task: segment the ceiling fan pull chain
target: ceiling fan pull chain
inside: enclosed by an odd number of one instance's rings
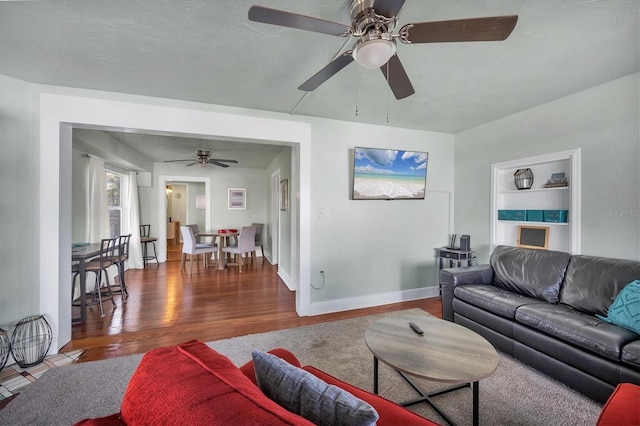
[[[356,81],[355,83],[356,87],[355,94],[355,115],[357,118],[358,114],[358,99],[359,101],[358,92],[358,85],[359,87],[358,80],[358,66],[356,63],[355,72],[355,77]]]

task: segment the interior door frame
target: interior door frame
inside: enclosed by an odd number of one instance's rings
[[[276,169],[271,176],[271,209],[272,213],[271,236],[271,264],[275,265],[279,263],[280,253],[280,242],[281,238],[280,231],[280,169]]]
[[[166,262],[167,258],[167,242],[166,225],[167,221],[166,208],[166,186],[168,182],[179,183],[188,183],[199,182],[205,184],[205,196],[206,200],[205,211],[205,225],[207,229],[211,229],[212,220],[211,215],[211,178],[202,176],[185,176],[159,175],[158,180],[158,242],[157,247],[158,251],[157,256],[157,262]]]

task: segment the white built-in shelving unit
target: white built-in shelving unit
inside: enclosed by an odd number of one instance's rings
[[[580,149],[548,154],[500,163],[491,164],[491,211],[490,242],[492,251],[497,245],[516,245],[518,225],[524,225],[549,227],[549,240],[548,249],[562,251],[576,254],[580,254]],[[568,219],[565,223],[498,220],[498,210],[568,210]],[[534,176],[534,183],[530,190],[517,190],[513,177],[517,169],[531,168]],[[544,187],[551,175],[560,172],[564,173],[569,185],[565,187],[548,188]]]

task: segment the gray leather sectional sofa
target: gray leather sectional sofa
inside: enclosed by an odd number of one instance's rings
[[[443,318],[470,328],[486,338],[499,350],[562,382],[599,402],[604,402],[619,382],[630,382],[640,385],[640,334],[597,318],[596,314],[605,316],[614,298],[626,284],[640,278],[640,262],[636,261],[568,254],[562,252],[498,246],[491,255],[490,264],[440,270]]]

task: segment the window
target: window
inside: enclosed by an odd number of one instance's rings
[[[110,227],[111,237],[114,238],[121,235],[122,225],[122,193],[121,189],[122,183],[122,176],[118,174],[108,171],[106,171],[106,186],[110,223]]]

